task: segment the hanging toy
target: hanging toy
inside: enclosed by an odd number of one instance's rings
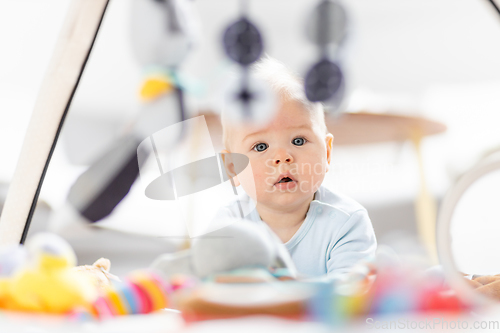
[[[133,38],[134,48],[138,59],[145,67],[147,73],[140,92],[141,99],[145,102],[142,114],[152,116],[138,122],[137,128],[143,138],[148,138],[153,146],[153,152],[157,161],[161,161],[153,134],[164,129],[173,124],[180,123],[180,133],[162,144],[170,147],[185,136],[187,131],[183,122],[187,119],[184,97],[184,89],[179,82],[177,75],[178,67],[187,54],[194,43],[195,37],[193,21],[189,10],[188,3],[184,0],[139,0],[134,2],[133,13]],[[175,93],[178,111],[176,116],[171,112],[172,106],[172,92]],[[163,174],[160,162],[159,166],[160,178]],[[154,119],[162,119],[162,121],[154,121]],[[170,177],[167,181],[174,181]]]
[[[305,92],[308,99],[313,102],[323,102],[327,111],[334,112],[338,110],[342,101],[345,91],[345,83],[343,74],[341,68],[333,59],[346,35],[346,28],[347,18],[345,10],[338,2],[331,0],[323,0],[314,10],[310,18],[306,28],[307,35],[310,40],[319,47],[321,56],[319,61],[310,68],[305,78]]]
[[[140,90],[140,95],[141,99],[145,102],[150,102],[162,96],[162,95],[170,93],[174,88],[175,84],[170,76],[164,75],[157,75],[155,76],[147,77]]]
[[[262,38],[259,31],[256,26],[251,23],[243,13],[243,17],[228,27],[223,36],[225,53],[234,61],[243,66],[248,66],[259,59],[263,50],[263,45]]]
[[[131,19],[132,31],[132,41],[134,49],[134,53],[141,64],[162,66],[166,68],[177,67],[186,56],[194,44],[195,28],[193,22],[192,13],[189,7],[189,1],[181,0],[135,0],[132,5],[132,15]]]
[[[163,103],[158,97],[167,95],[174,91],[177,98],[179,121],[184,121],[186,117],[184,102],[183,89],[178,82],[176,72],[179,65],[186,56],[194,44],[196,32],[194,21],[187,0],[137,0],[133,3],[132,12],[132,40],[137,59],[145,66],[148,71],[140,92],[141,99],[146,102]]]
[[[227,27],[223,36],[223,44],[225,52],[229,58],[240,66],[241,72],[235,77],[229,79],[224,90],[223,100],[226,109],[230,110],[227,114],[230,121],[234,123],[247,123],[258,124],[267,123],[271,118],[275,111],[275,98],[267,84],[264,81],[250,75],[249,67],[261,57],[263,50],[263,42],[262,37],[258,29],[247,17],[247,1],[241,0],[241,18]]]
[[[261,126],[270,122],[276,113],[277,106],[277,100],[275,95],[266,81],[251,75],[247,72],[240,76],[234,75],[228,79],[223,90],[223,100],[224,108],[230,112],[226,112],[227,117],[232,123],[239,124],[243,123]]]
[[[72,216],[82,216],[84,221],[91,223],[99,221],[107,217],[128,193],[137,178],[142,161],[137,158],[139,143],[153,133],[171,124],[185,119],[183,92],[176,78],[176,69],[191,47],[194,39],[194,29],[186,0],[138,0],[133,2],[131,19],[133,48],[139,61],[148,69],[148,74],[141,89],[141,98],[147,102],[130,132],[116,140],[99,158],[95,160],[85,172],[80,175],[70,189],[67,200],[68,210]],[[177,103],[178,113],[170,112],[172,101]],[[175,90],[174,101],[170,98]]]

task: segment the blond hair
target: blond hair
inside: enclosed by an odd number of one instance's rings
[[[304,106],[304,109],[310,113],[312,117],[316,119],[322,132],[327,133],[323,105],[317,102],[312,102],[308,100],[305,94],[303,80],[287,68],[284,64],[273,58],[266,55],[250,67],[250,75],[251,75],[266,82],[274,92],[281,97],[283,102],[295,101]],[[228,110],[224,107],[221,114],[221,120],[223,132],[222,137],[224,145],[228,150],[228,128],[231,124],[227,115]]]

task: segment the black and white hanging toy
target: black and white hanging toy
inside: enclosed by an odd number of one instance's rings
[[[223,35],[223,45],[225,52],[230,59],[240,66],[241,71],[237,77],[230,79],[226,86],[224,93],[224,107],[230,111],[227,113],[229,120],[236,123],[257,124],[262,125],[271,120],[275,112],[276,106],[276,101],[275,97],[267,83],[254,76],[251,75],[250,66],[256,62],[262,55],[264,48],[263,38],[259,30],[249,19],[247,13],[248,11],[247,0],[240,1],[241,16],[238,20],[227,27]]]
[[[305,79],[305,91],[307,99],[313,102],[321,102],[325,105],[326,111],[332,113],[337,111],[342,101],[345,90],[345,83],[344,76],[340,67],[334,59],[346,35],[347,21],[347,17],[345,9],[337,1],[329,0],[322,0],[320,4],[314,9],[307,23],[306,30],[307,36],[309,40],[318,46],[320,55],[319,61],[312,66],[307,73]]]

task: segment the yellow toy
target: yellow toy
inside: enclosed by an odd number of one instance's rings
[[[40,312],[58,314],[67,313],[79,307],[90,310],[90,304],[97,298],[97,291],[91,280],[84,275],[72,269],[76,263],[76,255],[68,243],[54,234],[40,233],[29,239],[26,245],[29,258],[27,265],[13,273],[11,277],[0,280],[0,306],[10,310]]]
[[[158,98],[163,95],[172,91],[174,87],[174,83],[172,81],[168,76],[162,75],[158,75],[154,76],[151,76],[146,79],[141,88],[140,92],[140,96],[143,101],[148,102]]]

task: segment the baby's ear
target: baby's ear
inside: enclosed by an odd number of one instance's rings
[[[232,159],[232,155],[229,151],[225,150],[222,150],[221,153],[222,160],[224,165],[224,169],[228,177],[231,179],[234,186],[237,187],[240,185],[235,168],[234,163]]]
[[[327,173],[329,170],[329,168],[331,160],[331,154],[334,137],[331,133],[328,133],[325,138],[326,145],[327,161],[328,164],[326,170],[327,168]]]

